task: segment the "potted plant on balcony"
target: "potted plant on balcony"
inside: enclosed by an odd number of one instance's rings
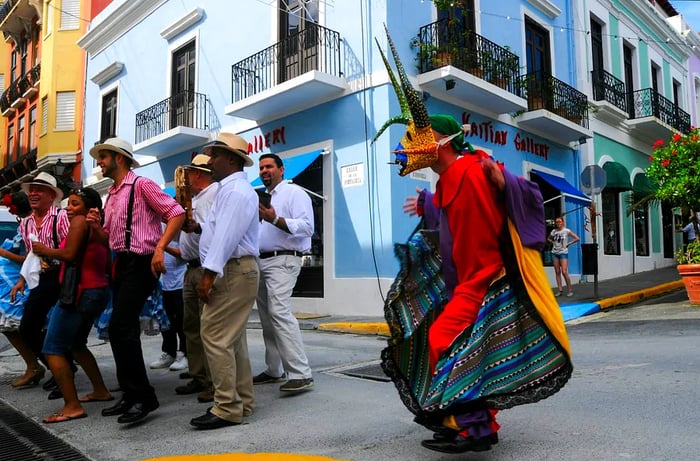
[[[518,56],[512,53],[509,46],[505,46],[504,49],[509,53],[504,53],[502,58],[494,60],[490,74],[489,81],[497,86],[506,89],[510,87],[511,80],[519,77],[520,65]]]
[[[695,127],[691,127],[690,132],[684,135],[676,134],[666,143],[662,140],[658,140],[654,143],[649,165],[645,170],[646,176],[656,187],[650,196],[635,199],[635,206],[652,201],[662,201],[697,213],[700,209],[700,131]],[[685,250],[679,251],[676,255],[678,270],[684,281],[691,303],[700,305],[700,241],[696,240],[690,243]],[[696,236],[700,236],[697,220],[694,221]]]
[[[457,50],[456,46],[446,44],[439,46],[432,43],[422,42],[418,36],[414,36],[409,43],[411,49],[416,52],[415,60],[416,62],[416,68],[419,73],[425,72],[452,64]]]

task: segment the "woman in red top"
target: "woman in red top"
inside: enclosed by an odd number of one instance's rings
[[[105,307],[109,299],[108,276],[109,252],[107,246],[99,241],[94,234],[90,232],[86,219],[87,211],[95,207],[102,211],[102,202],[100,196],[94,189],[85,188],[71,192],[68,198],[67,214],[70,220],[70,228],[67,236],[59,249],[52,249],[34,242],[33,250],[37,255],[59,259],[65,262],[73,262],[82,257],[78,293],[78,301],[74,307],[68,308],[58,305],[53,308],[50,316],[46,338],[42,350],[64,398],[64,407],[42,421],[46,423],[62,422],[87,416],[82,407],[80,402],[105,401],[114,400],[106,387],[94,356],[87,347],[87,338],[94,322]],[[70,363],[66,357],[69,353],[85,371],[93,386],[93,392],[78,399]]]

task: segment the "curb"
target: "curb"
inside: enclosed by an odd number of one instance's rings
[[[665,283],[648,288],[608,298],[600,300],[598,303],[602,311],[612,307],[634,303],[649,298],[670,292],[684,287],[684,284],[682,280],[673,281]]]
[[[649,298],[671,292],[684,287],[683,280],[678,280],[608,298],[602,299],[592,304],[597,304],[601,311],[614,307],[635,303]],[[390,336],[389,328],[387,324],[382,322],[332,322],[328,323],[321,323],[316,327],[320,331],[357,334],[362,335]],[[588,315],[595,312],[590,312]]]
[[[322,323],[318,325],[318,330],[323,331],[343,333],[350,333],[368,335],[386,336],[389,337],[390,335],[388,324],[381,322],[371,322],[367,323],[355,322],[337,322],[333,323]]]

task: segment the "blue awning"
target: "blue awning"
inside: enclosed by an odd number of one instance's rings
[[[534,173],[553,187],[559,190],[565,199],[576,204],[585,206],[590,204],[591,200],[589,197],[568,182],[565,178],[556,176],[533,169],[531,172]]]
[[[283,158],[284,170],[284,180],[292,180],[300,174],[324,152],[323,148],[289,158]],[[259,176],[250,183],[254,188],[263,187],[263,183]]]

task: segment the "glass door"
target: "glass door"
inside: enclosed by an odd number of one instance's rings
[[[170,115],[170,129],[180,126],[192,127],[194,122],[195,100],[195,79],[196,63],[195,42],[193,41],[178,50],[173,54],[171,91],[171,95],[169,107]]]
[[[282,0],[280,10],[279,50],[278,59],[278,84],[313,70],[318,69],[320,50],[320,31],[317,26],[319,19],[318,0]]]

